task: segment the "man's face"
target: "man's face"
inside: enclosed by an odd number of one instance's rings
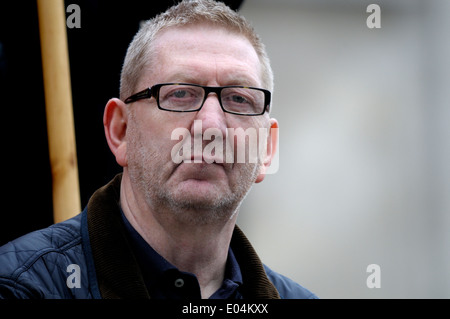
[[[173,161],[171,154],[174,147],[180,146],[180,140],[171,140],[172,131],[181,128],[187,129],[191,135],[192,156],[195,156],[193,148],[195,135],[200,131],[194,129],[194,123],[201,123],[202,133],[211,128],[220,130],[224,139],[227,135],[227,128],[251,128],[270,127],[268,114],[257,116],[242,116],[224,113],[221,108],[216,94],[210,94],[199,112],[187,113],[168,112],[158,109],[155,99],[142,100],[129,105],[130,109],[126,131],[128,170],[132,184],[137,191],[144,196],[147,204],[155,211],[165,207],[177,212],[177,216],[185,221],[206,223],[218,219],[228,218],[237,208],[257,178],[260,172],[260,163],[227,163],[223,154],[215,154],[215,157],[221,157],[224,163],[206,163],[182,162],[178,164]],[[261,71],[259,59],[254,49],[246,38],[210,25],[202,25],[179,28],[170,28],[159,34],[155,42],[156,54],[151,64],[151,68],[144,70],[136,91],[161,83],[176,82],[189,83],[210,86],[243,85],[257,87],[261,87]],[[202,149],[212,141],[204,140]],[[230,141],[224,140],[224,150]]]

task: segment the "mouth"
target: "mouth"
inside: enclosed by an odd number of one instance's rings
[[[184,181],[190,180],[198,182],[207,182],[209,183],[219,178],[222,179],[227,175],[228,175],[232,168],[230,164],[225,163],[221,163],[221,159],[214,157],[197,157],[191,156],[188,158],[186,158],[174,167],[172,174],[176,174],[182,177]]]
[[[198,157],[192,155],[190,159],[191,160],[184,160],[183,162],[189,163],[200,164],[213,164],[223,166],[225,166],[226,163],[224,163],[222,158],[216,157],[214,156],[210,157],[208,156],[206,157],[202,155],[200,158],[200,156],[196,156]]]
[[[195,166],[193,167],[197,167],[201,170],[205,170],[210,168],[212,169],[216,168],[220,168],[224,170],[226,172],[230,172],[233,168],[233,163],[228,163],[221,158],[213,156],[211,157],[207,156],[197,157],[191,156],[190,160],[183,161],[186,163]]]

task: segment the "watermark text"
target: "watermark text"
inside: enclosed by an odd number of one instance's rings
[[[271,160],[270,168],[266,173],[275,173],[278,169],[278,153],[270,149],[272,137],[278,140],[278,128],[258,128],[250,127],[245,129],[241,128],[227,128],[224,132],[217,128],[211,128],[203,129],[201,120],[195,120],[193,126],[193,137],[190,130],[186,128],[177,128],[172,131],[171,140],[180,141],[172,147],[171,154],[172,161],[177,164],[184,163],[200,163],[205,162],[209,164],[214,163],[266,163]]]

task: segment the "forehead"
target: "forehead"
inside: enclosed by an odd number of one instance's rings
[[[159,33],[153,44],[154,56],[150,68],[144,71],[144,78],[154,84],[158,82],[191,82],[206,85],[238,85],[261,86],[261,65],[257,53],[247,38],[235,32],[230,31],[225,28],[206,24],[178,27],[171,27]]]

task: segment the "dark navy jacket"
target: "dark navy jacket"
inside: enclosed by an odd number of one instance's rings
[[[64,222],[53,225],[45,229],[33,232],[0,247],[0,298],[91,299],[107,299],[122,298],[145,299],[150,297],[144,283],[141,272],[124,233],[119,204],[120,184],[121,177],[119,174],[115,179],[95,193],[82,213]],[[230,244],[241,269],[243,281],[241,292],[244,299],[276,299],[281,298],[292,299],[317,298],[314,294],[286,277],[273,271],[263,264],[240,229],[236,227]]]

